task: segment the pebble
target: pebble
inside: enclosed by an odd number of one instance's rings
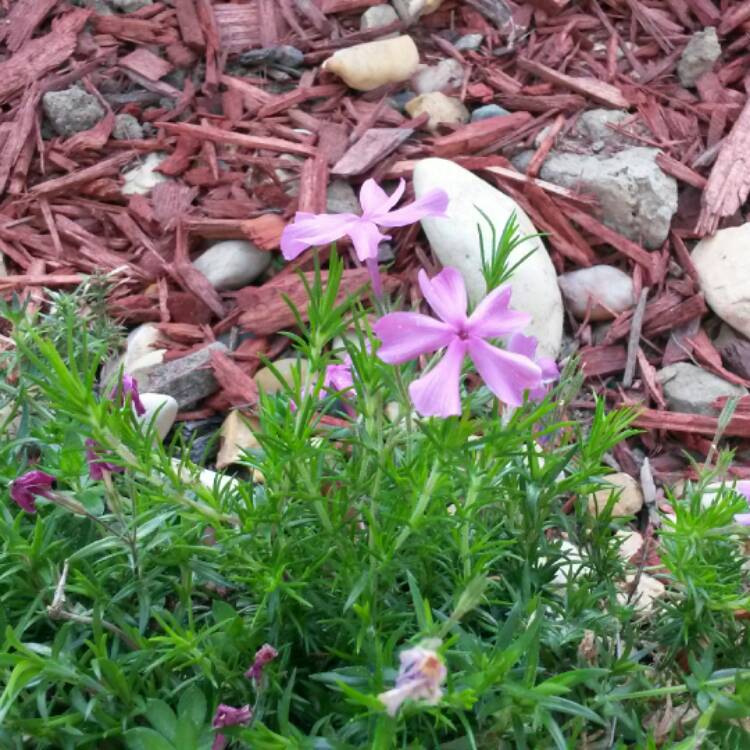
[[[746,379],[750,379],[750,340],[735,331],[728,325],[722,324],[718,337],[713,342],[721,355],[724,366],[730,371]]]
[[[42,98],[44,113],[57,134],[66,137],[93,127],[105,116],[105,110],[96,97],[77,86],[73,86],[67,89],[45,93]]]
[[[459,99],[447,96],[439,91],[418,96],[406,104],[405,108],[409,115],[415,118],[424,113],[428,114],[428,120],[426,126],[428,130],[435,131],[440,124],[457,125],[467,123],[469,119],[469,111]]]
[[[422,16],[427,15],[437,10],[442,4],[443,0],[409,0],[408,11],[411,18],[416,19]]]
[[[716,29],[712,27],[706,27],[703,31],[694,33],[683,51],[677,67],[678,77],[683,86],[687,88],[693,87],[701,75],[712,70],[714,64],[721,54],[721,48]]]
[[[471,115],[471,122],[475,122],[495,117],[504,116],[510,114],[510,112],[499,105],[493,104],[489,104],[476,108]]]
[[[628,530],[620,530],[616,532],[615,536],[620,543],[618,549],[618,556],[626,562],[630,561],[641,549],[644,543],[644,539],[643,535],[636,531]]]
[[[154,0],[108,0],[111,6],[123,13],[131,13],[153,4]]]
[[[258,429],[258,420],[244,415],[239,410],[233,410],[227,416],[220,430],[221,440],[221,446],[216,461],[216,468],[222,469],[238,462],[247,450],[259,451],[261,447],[255,436],[251,427]]]
[[[599,150],[608,145],[621,145],[625,143],[632,144],[637,142],[632,139],[628,138],[610,127],[608,125],[622,125],[624,121],[630,117],[629,112],[622,110],[600,109],[592,109],[582,113],[578,119],[574,130],[575,134],[589,142],[595,150]]]
[[[336,214],[339,213],[348,213],[359,214],[361,210],[360,204],[356,194],[352,187],[347,181],[340,178],[335,178],[329,182],[327,190],[327,212]]]
[[[461,37],[455,42],[454,47],[460,51],[474,51],[478,50],[482,43],[484,36],[479,33],[471,33],[473,34],[468,34]]]
[[[182,481],[188,482],[196,480],[205,487],[210,490],[218,489],[220,491],[231,490],[236,489],[239,485],[238,480],[234,477],[207,469],[201,469],[197,466],[187,463],[183,459],[177,458],[173,458],[172,463],[178,475]]]
[[[116,140],[141,140],[144,136],[143,129],[137,118],[129,114],[123,113],[115,116],[115,121],[112,133],[112,137]]]
[[[268,367],[261,368],[255,375],[255,381],[259,390],[269,395],[272,395],[282,391],[284,382],[290,386],[294,386],[294,373],[299,367],[301,377],[304,377],[307,371],[307,361],[299,359],[295,357],[288,357],[277,360],[273,363],[274,367],[278,372],[282,380],[279,380],[275,373]]]
[[[630,275],[613,266],[599,265],[563,274],[557,279],[567,306],[579,320],[584,318],[589,300],[591,301],[590,321],[607,320],[632,307],[635,303],[633,282]]]
[[[288,68],[297,68],[303,65],[304,59],[304,54],[298,49],[289,45],[279,45],[279,46],[263,48],[246,52],[240,56],[240,64],[250,67],[263,65],[276,66]]]
[[[692,260],[698,274],[700,286],[708,305],[721,319],[743,335],[750,338],[750,246],[750,221],[740,226],[721,229],[714,234],[699,241],[692,252]]]
[[[415,72],[419,64],[419,52],[411,36],[403,35],[398,37],[373,41],[338,50],[323,63],[322,69],[338,76],[351,88],[361,91],[370,91],[390,83],[398,83],[408,80]]]
[[[605,476],[604,481],[612,486],[599,490],[592,495],[587,503],[590,514],[598,515],[604,511],[613,492],[618,493],[611,511],[611,517],[632,516],[639,512],[644,503],[642,491],[637,481],[626,473],[621,472]]]
[[[178,403],[173,397],[165,394],[147,392],[139,394],[142,403],[145,408],[145,414],[137,417],[138,421],[146,425],[150,424],[153,418],[155,428],[159,438],[163,440],[169,432],[173,425],[178,411]]]
[[[373,6],[367,9],[360,18],[360,31],[366,31],[383,27],[388,26],[399,20],[398,14],[391,5],[384,4]],[[399,36],[398,32],[394,32],[382,37],[386,39]]]
[[[127,337],[126,350],[123,360],[123,367],[126,374],[137,377],[140,372],[163,362],[166,350],[157,346],[161,335],[156,325],[149,323],[144,323],[131,331]]]
[[[747,394],[746,388],[731,383],[690,363],[678,362],[659,370],[656,376],[663,388],[665,398],[670,409],[674,411],[715,416],[722,410],[713,406],[713,402],[720,397],[740,397]]]
[[[659,580],[648,574],[642,572],[639,577],[634,574],[626,576],[625,583],[628,591],[621,591],[617,596],[618,602],[623,606],[633,606],[638,613],[644,615],[651,614],[655,608],[655,603],[666,595],[666,587]],[[631,594],[629,593],[635,583],[635,591]]]
[[[555,571],[552,583],[557,586],[566,586],[568,581],[576,577],[583,568],[583,558],[580,549],[568,540],[563,539],[560,548],[560,552],[566,559],[561,560]]]
[[[411,79],[411,86],[417,94],[425,94],[435,92],[455,91],[461,88],[464,76],[464,68],[460,63],[452,58],[448,58],[432,66],[421,66]]]
[[[414,99],[416,95],[412,90],[405,90],[392,95],[391,94],[389,101],[394,108],[403,113],[406,113],[405,106],[408,102]]]
[[[146,195],[158,184],[169,181],[171,178],[156,171],[156,169],[167,156],[163,153],[150,153],[145,158],[142,163],[127,172],[123,173],[124,184],[121,191],[123,195]]]
[[[489,231],[477,208],[482,211],[493,221],[497,232],[501,233],[512,212],[516,213],[521,234],[527,236],[538,232],[522,208],[508,196],[454,162],[445,159],[429,158],[417,162],[413,176],[415,195],[419,198],[436,187],[447,191],[450,201],[445,218],[427,217],[421,223],[433,251],[443,266],[453,266],[463,275],[471,301],[475,304],[485,296],[486,287],[481,268],[481,255],[476,226],[481,226],[485,239]],[[533,249],[532,254],[516,270],[510,281],[512,289],[511,307],[529,314],[532,319],[525,332],[536,337],[539,343],[538,354],[554,358],[559,352],[562,340],[563,307],[555,269],[541,239],[535,238],[519,245],[510,255],[509,264],[518,262]]]
[[[238,289],[249,284],[261,275],[269,267],[271,260],[271,253],[261,251],[252,243],[246,240],[226,240],[214,244],[193,261],[193,266],[203,273],[214,288],[220,291]]]
[[[139,382],[141,389],[147,392],[155,392],[171,396],[176,400],[180,409],[185,410],[217,391],[218,385],[209,361],[213,351],[227,352],[227,347],[218,341],[213,343],[183,357],[162,364],[150,369],[145,373],[144,382]]]

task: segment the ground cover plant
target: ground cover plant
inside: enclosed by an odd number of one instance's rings
[[[3,311],[8,342],[3,354],[0,539],[0,675],[0,748],[313,748],[475,748],[747,747],[750,706],[743,513],[748,508],[742,485],[720,488],[706,505],[707,486],[723,474],[732,455],[716,454],[702,481],[671,498],[675,517],[662,519],[658,565],[629,563],[619,550],[628,519],[612,517],[614,490],[603,513],[589,512],[591,493],[607,488],[608,452],[631,432],[632,411],[598,408],[584,419],[569,406],[581,387],[573,362],[558,377],[554,364],[535,358],[535,343],[517,334],[525,319],[510,308],[508,256],[519,240],[508,230],[489,243],[484,270],[489,295],[470,311],[459,276],[449,268],[419,283],[434,316],[405,312],[408,304],[364,291],[343,300],[337,294],[344,264],[335,253],[309,286],[308,307],[288,341],[300,362],[278,395],[262,395],[256,412],[258,444],[232,481],[204,482],[179,436],[162,444],[152,423],[141,421],[137,382],[120,374],[113,386],[99,382],[100,371],[121,335],[102,310],[107,284],[94,277],[72,294],[50,293],[51,305],[37,312],[14,300]],[[636,584],[646,575],[659,576],[667,593],[647,601]]]

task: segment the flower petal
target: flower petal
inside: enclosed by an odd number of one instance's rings
[[[481,377],[492,392],[503,402],[512,406],[522,405],[524,391],[533,390],[541,385],[541,368],[525,356],[502,350],[487,343],[480,338],[471,336],[468,341],[469,353]]]
[[[467,327],[470,334],[483,338],[496,338],[518,331],[530,322],[530,316],[525,313],[509,309],[511,293],[511,287],[507,285],[492,291],[482,300],[469,318]]]
[[[449,198],[446,192],[441,189],[434,189],[412,203],[411,203],[391,212],[368,217],[379,225],[387,227],[398,227],[414,223],[427,216],[444,216],[449,202]]]
[[[377,261],[378,255],[378,247],[381,241],[389,239],[389,235],[383,235],[378,228],[373,222],[363,219],[358,219],[347,228],[347,234],[351,237],[357,256],[362,263],[370,259]]]
[[[422,314],[409,312],[396,312],[385,315],[376,322],[373,330],[382,343],[376,354],[380,359],[390,364],[400,364],[413,359],[422,354],[431,353],[448,345],[456,337],[452,327],[443,322]]]
[[[744,526],[750,526],[750,513],[744,513],[740,514],[734,514],[734,521],[738,524]]]
[[[440,417],[457,416],[461,414],[461,405],[459,387],[461,371],[467,348],[467,342],[456,337],[450,344],[440,362],[420,378],[412,382],[408,389],[416,411],[422,416],[427,417]]]
[[[458,330],[467,324],[466,312],[468,303],[466,290],[463,278],[455,268],[447,267],[430,280],[425,271],[420,269],[418,276],[418,281],[424,297],[437,316]]]
[[[405,189],[405,182],[402,178],[399,184],[395,191],[390,196],[376,183],[374,179],[368,179],[362,185],[359,198],[364,218],[372,219],[372,215],[381,215],[385,214],[395,206],[401,198]]]
[[[507,342],[507,351],[519,354],[533,360],[536,352],[538,342],[534,336],[526,336],[520,333],[514,333]]]
[[[744,495],[750,502],[750,480],[741,480],[736,483],[736,491]]]
[[[357,215],[345,213],[339,214],[314,214],[303,212],[298,212],[293,223],[287,225],[282,232],[281,243],[282,253],[285,259],[292,260],[309,247],[330,243],[348,234],[350,227],[360,219]]]

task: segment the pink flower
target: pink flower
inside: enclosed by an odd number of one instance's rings
[[[379,700],[383,703],[389,716],[395,716],[403,702],[407,700],[423,700],[429,705],[436,705],[442,697],[443,693],[441,686],[447,675],[447,670],[440,656],[435,650],[441,641],[424,641],[419,646],[400,652],[400,667],[394,688],[378,695]]]
[[[131,401],[137,415],[141,416],[147,412],[140,399],[137,380],[133,377],[124,373],[121,384],[115,387],[110,394],[110,398],[120,405],[122,405],[127,395],[131,395]]]
[[[123,472],[125,469],[117,464],[102,460],[101,455],[101,449],[95,441],[89,438],[85,441],[86,447],[86,458],[89,465],[89,472],[91,479],[98,481],[102,481],[104,472],[117,473]]]
[[[520,333],[515,333],[510,338],[507,345],[508,351],[528,357],[540,367],[542,372],[541,385],[529,391],[530,398],[534,400],[543,399],[550,387],[559,377],[559,370],[554,360],[547,357],[535,357],[538,341],[532,336],[526,336]]]
[[[377,355],[389,364],[399,364],[446,347],[445,354],[437,365],[410,385],[409,392],[416,410],[423,416],[444,417],[461,414],[459,387],[462,366],[465,356],[469,355],[481,377],[496,397],[508,405],[521,405],[524,391],[539,388],[542,381],[542,368],[526,356],[492,346],[487,340],[506,336],[523,328],[530,320],[527,314],[509,309],[511,290],[508,286],[493,290],[482,301],[471,315],[467,316],[467,295],[462,277],[456,269],[447,267],[431,280],[423,270],[419,272],[419,283],[424,297],[440,320],[414,312],[397,312],[386,315],[377,322],[374,329],[382,344]]]
[[[286,226],[281,236],[281,249],[285,259],[292,260],[309,247],[327,244],[346,236],[350,237],[360,262],[377,261],[378,245],[391,236],[381,234],[379,227],[399,227],[414,223],[427,216],[443,216],[448,204],[448,195],[442,190],[433,190],[414,202],[396,210],[392,210],[404,193],[405,185],[403,179],[392,195],[388,196],[372,178],[363,183],[360,193],[361,216],[352,213],[330,214],[316,214],[297,212],[293,223]]]
[[[262,676],[264,667],[279,655],[277,650],[269,644],[264,644],[256,653],[252,664],[245,674],[246,678],[259,682]]]
[[[244,706],[239,708],[223,704],[219,704],[214,715],[212,723],[212,728],[217,729],[247,723],[252,719],[253,712],[249,705]],[[227,741],[226,736],[218,732],[212,745],[212,750],[222,750],[226,747]]]
[[[38,496],[49,498],[51,494],[50,489],[56,477],[39,470],[33,470],[23,475],[12,482],[10,486],[10,496],[23,510],[29,513],[36,513],[35,497]]]
[[[750,480],[744,480],[742,481],[738,481],[736,485],[736,491],[745,496],[750,503]],[[748,513],[735,514],[734,519],[739,525],[750,526],[750,512]]]

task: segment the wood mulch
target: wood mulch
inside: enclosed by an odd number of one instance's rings
[[[620,448],[615,456],[625,470],[636,469],[635,449],[647,452],[656,478],[673,479],[691,472],[681,452],[707,455],[718,419],[667,411],[654,370],[673,361],[690,360],[736,383],[749,384],[723,368],[720,355],[697,323],[708,313],[688,256],[691,243],[722,226],[741,223],[750,185],[750,4],[729,0],[463,0],[445,0],[439,10],[412,25],[392,24],[415,37],[423,63],[454,57],[466,70],[458,96],[470,107],[496,102],[514,114],[429,134],[423,117],[410,121],[388,101],[403,85],[361,94],[320,70],[320,64],[337,49],[376,38],[382,30],[359,32],[359,15],[380,0],[162,0],[129,14],[101,15],[63,0],[0,0],[0,249],[9,273],[0,279],[0,293],[42,296],[44,288],[68,288],[96,270],[115,280],[110,302],[112,313],[127,324],[158,322],[171,357],[182,355],[232,329],[258,337],[212,364],[223,387],[200,412],[222,411],[253,392],[240,375],[253,376],[262,355],[276,356],[284,347],[279,332],[293,324],[282,295],[302,301],[302,286],[295,272],[312,268],[306,256],[267,275],[264,284],[218,294],[189,261],[209,239],[247,238],[277,256],[280,231],[296,210],[325,211],[327,183],[343,177],[356,187],[370,175],[382,180],[409,176],[416,160],[432,155],[452,158],[514,197],[540,229],[549,233],[548,246],[558,273],[607,261],[631,273],[642,305],[618,316],[601,339],[588,322],[569,321],[590,388],[611,403],[642,406],[636,423],[648,432]],[[653,252],[601,224],[596,198],[553,185],[537,177],[556,136],[570,132],[581,112],[598,107],[626,108],[632,114],[620,131],[662,151],[659,166],[679,182],[681,196],[668,241]],[[43,125],[42,95],[78,83],[98,98],[108,113],[95,127],[67,138],[50,135]],[[695,90],[684,90],[676,75],[677,62],[692,33],[715,25],[723,50],[720,66],[702,76]],[[411,296],[417,268],[430,256],[429,246],[414,227],[392,232],[396,260],[386,276],[389,288]],[[154,152],[168,155],[159,170],[170,178],[145,195],[122,195],[122,172]],[[240,53],[281,44],[293,45],[304,54],[304,67],[282,73],[263,67],[241,68]],[[115,114],[132,114],[147,126],[147,137],[129,142],[111,138]],[[740,407],[724,432],[746,450],[750,439],[750,407]],[[458,51],[453,44],[460,35],[479,32],[485,36],[479,51]],[[508,158],[522,147],[537,151],[526,173],[517,172]],[[366,277],[351,258],[343,286],[356,290]],[[738,461],[734,473],[750,476]]]

